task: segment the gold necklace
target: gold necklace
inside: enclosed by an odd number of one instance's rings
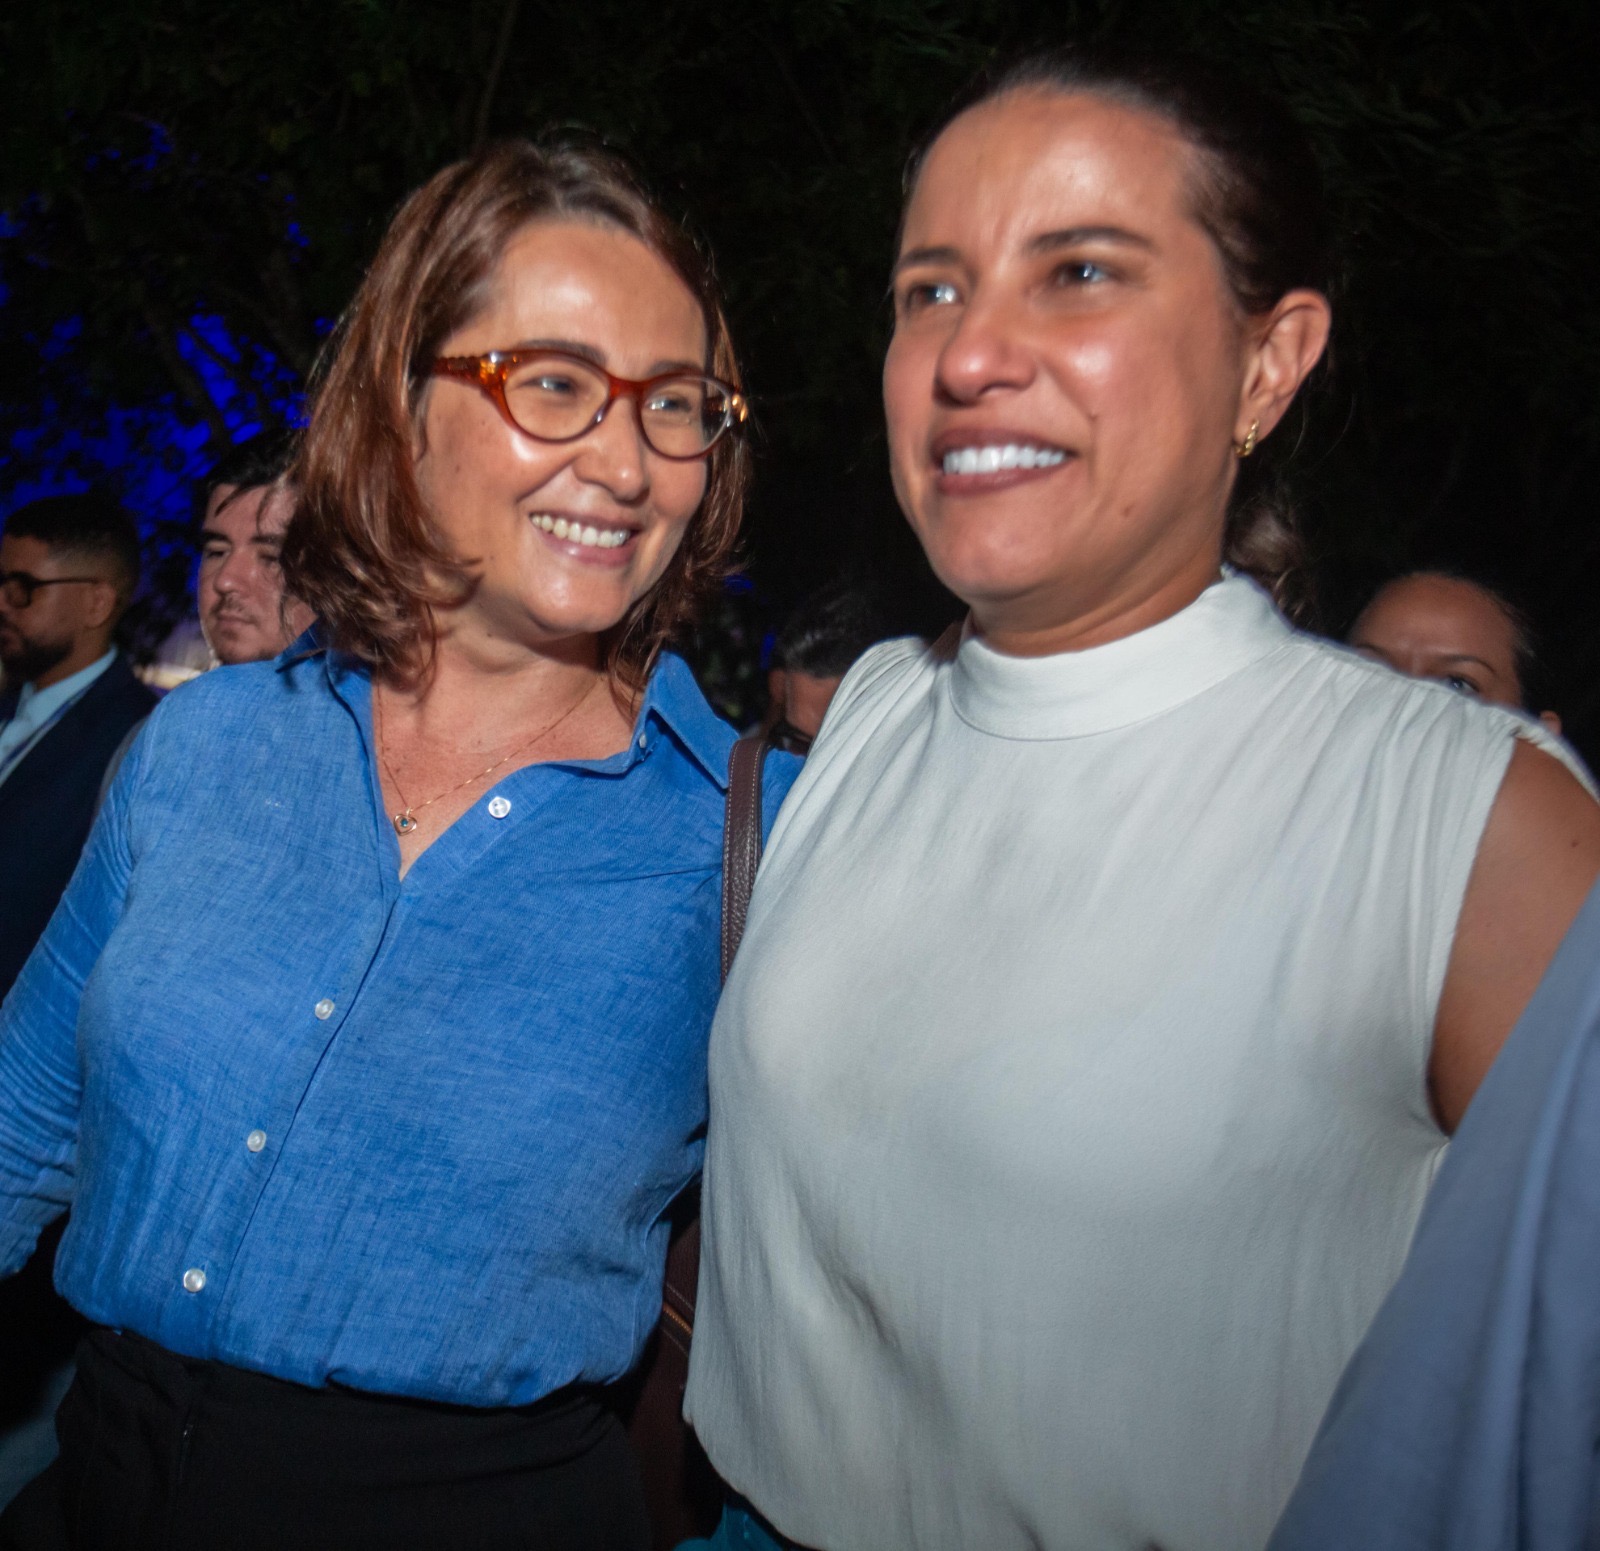
[[[384,751],[381,703],[375,684],[373,696],[374,714],[380,763],[404,806],[401,812],[391,816],[396,833],[403,836],[418,828],[417,813],[471,784],[481,781],[552,732],[577,711],[600,681],[598,675],[560,716],[482,771],[470,776],[423,802],[412,804],[407,800]]]

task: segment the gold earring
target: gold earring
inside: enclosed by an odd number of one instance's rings
[[[1253,420],[1242,442],[1232,443],[1232,449],[1235,457],[1241,460],[1248,458],[1256,448],[1260,423],[1258,419]]]

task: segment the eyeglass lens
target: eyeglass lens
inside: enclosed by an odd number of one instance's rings
[[[607,377],[563,356],[532,356],[520,362],[505,377],[506,404],[517,424],[534,437],[558,441],[579,436],[594,420],[609,398]],[[638,411],[642,433],[651,447],[667,457],[693,457],[704,451],[730,424],[734,411],[729,392],[713,379],[691,374],[657,380],[639,398]]]
[[[37,577],[27,572],[0,573],[0,594],[11,608],[21,610],[29,608],[39,589],[66,584],[92,582],[95,578],[79,576],[43,578]]]

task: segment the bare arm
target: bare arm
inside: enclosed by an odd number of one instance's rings
[[[1468,883],[1439,1006],[1429,1076],[1435,1111],[1444,1130],[1453,1133],[1600,872],[1600,808],[1558,760],[1519,740],[1490,815]]]

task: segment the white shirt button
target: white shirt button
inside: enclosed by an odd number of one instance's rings
[[[490,799],[487,805],[487,811],[494,819],[502,819],[510,813],[512,804],[504,795],[497,795]]]
[[[316,1003],[313,1010],[316,1017],[320,1020],[327,1020],[335,1010],[335,1002],[328,998],[323,998]]]
[[[264,1148],[267,1141],[266,1133],[260,1129],[254,1129],[246,1136],[245,1143],[248,1150],[253,1153],[260,1153]]]
[[[190,1268],[183,1273],[182,1282],[184,1290],[192,1294],[197,1294],[204,1290],[207,1283],[207,1277],[205,1272],[199,1268]]]
[[[647,738],[645,734],[641,733],[637,739],[637,747],[641,750],[647,749]]]

